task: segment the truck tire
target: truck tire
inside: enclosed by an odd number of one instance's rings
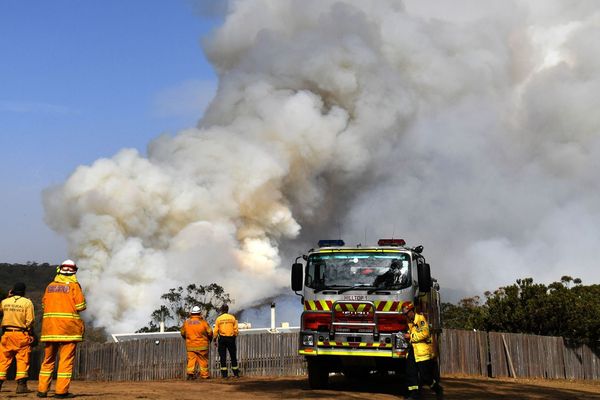
[[[308,377],[309,385],[311,389],[323,389],[327,387],[329,374],[328,367],[320,360],[309,358],[307,361]]]

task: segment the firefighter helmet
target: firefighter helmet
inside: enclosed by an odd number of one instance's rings
[[[59,273],[65,275],[72,275],[76,273],[78,269],[78,268],[75,262],[69,259],[63,261],[60,266],[59,269]]]
[[[191,310],[191,314],[200,314],[201,311],[199,306],[193,306]]]
[[[406,314],[411,311],[414,311],[414,304],[409,302],[407,302],[402,305],[402,314]]]

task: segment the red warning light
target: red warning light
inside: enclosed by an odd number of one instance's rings
[[[398,247],[406,245],[406,242],[402,239],[380,239],[378,242],[378,246],[391,246]]]

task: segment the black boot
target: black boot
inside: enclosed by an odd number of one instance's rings
[[[28,389],[27,384],[27,378],[17,379],[17,384],[16,393],[18,394],[29,393],[32,392]]]
[[[438,384],[436,384],[433,388],[433,389],[436,394],[436,400],[443,400],[444,398],[443,387]]]
[[[419,392],[418,390],[412,390],[410,391],[409,392],[409,398],[408,396],[407,400],[418,400],[420,399]]]

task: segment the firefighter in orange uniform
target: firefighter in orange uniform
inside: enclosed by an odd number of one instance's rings
[[[29,393],[27,386],[27,382],[31,350],[32,344],[35,340],[33,335],[34,307],[31,301],[24,297],[26,288],[25,283],[19,282],[14,285],[13,289],[9,291],[8,297],[1,302],[0,311],[2,314],[2,321],[1,325],[3,334],[0,343],[0,389],[5,380],[7,371],[15,357],[17,365],[16,374],[17,385],[16,393]]]
[[[45,343],[44,358],[40,368],[39,380],[37,397],[46,397],[49,389],[55,364],[58,356],[58,366],[55,393],[54,398],[69,398],[74,397],[69,391],[77,342],[83,341],[84,323],[79,314],[82,311],[86,309],[86,302],[81,288],[76,278],[77,266],[72,260],[66,260],[59,267],[53,282],[48,285],[42,300],[43,312],[41,341]]]
[[[180,331],[186,342],[187,358],[187,380],[196,379],[196,365],[198,364],[200,368],[200,377],[203,379],[209,379],[209,373],[208,359],[209,355],[209,346],[213,336],[212,330],[209,324],[202,318],[200,307],[194,306],[191,311],[190,316],[184,323]]]
[[[227,352],[229,352],[231,362],[231,366],[234,376],[239,378],[240,374],[237,359],[236,337],[238,336],[238,322],[234,316],[228,313],[230,308],[226,304],[221,307],[221,315],[216,319],[213,334],[217,338],[218,342],[217,346],[219,355],[221,376],[226,379],[228,375],[228,370],[226,360]]]
[[[410,303],[405,303],[402,307],[402,313],[406,316],[409,328],[409,332],[405,334],[405,339],[409,340],[411,344],[407,360],[407,374],[409,395],[409,399],[420,399],[419,388],[420,384],[429,384],[431,389],[436,393],[436,399],[441,400],[444,398],[443,393],[443,389],[439,382],[439,372],[436,360],[435,350],[433,345],[428,322],[423,314],[415,312],[414,304]]]

